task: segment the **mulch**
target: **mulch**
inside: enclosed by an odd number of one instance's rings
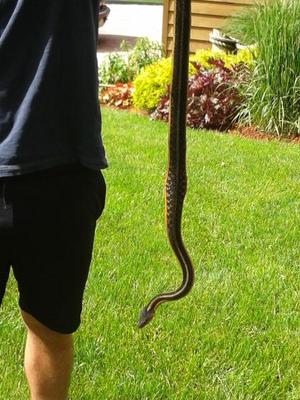
[[[300,144],[300,136],[279,137],[277,136],[266,133],[259,130],[254,126],[240,126],[236,125],[236,126],[228,131],[229,134],[248,138],[256,140],[269,141],[274,141],[287,142],[296,144]]]

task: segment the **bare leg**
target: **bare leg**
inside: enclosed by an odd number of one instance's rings
[[[69,386],[73,360],[73,342],[72,335],[58,333],[51,330],[39,322],[28,313],[21,311],[25,323],[27,328],[27,337],[24,362],[25,372],[28,382],[31,395],[31,400],[66,400]]]

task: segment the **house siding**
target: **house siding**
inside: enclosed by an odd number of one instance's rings
[[[215,28],[221,28],[223,25],[226,18],[241,10],[246,6],[253,4],[254,0],[192,0],[191,7],[191,24],[190,47],[190,53],[195,53],[198,49],[211,47],[209,40],[209,33]],[[162,43],[167,55],[172,53],[174,26],[174,10],[175,4],[174,0],[164,0],[163,20]]]

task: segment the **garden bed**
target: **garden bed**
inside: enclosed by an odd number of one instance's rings
[[[279,139],[299,143],[300,127],[299,111],[300,103],[300,68],[299,57],[294,56],[300,53],[299,31],[300,5],[297,0],[275,0],[262,6],[258,4],[230,20],[226,29],[237,35],[240,42],[250,45],[234,54],[229,54],[207,50],[200,50],[190,57],[187,108],[187,126],[197,129],[212,129],[222,131],[230,130],[236,134],[262,140]],[[108,83],[117,83],[116,90],[110,88],[105,95],[105,102],[120,108],[135,108],[148,112],[151,119],[158,119],[167,121],[169,117],[171,72],[172,68],[171,59],[162,57],[159,48],[145,42],[128,52],[130,53],[127,62],[117,56],[112,56],[109,65],[102,70],[102,79]],[[233,129],[234,124],[239,128]]]

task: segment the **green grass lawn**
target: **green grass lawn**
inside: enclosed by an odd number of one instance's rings
[[[221,134],[188,130],[188,172],[189,182],[183,217],[183,235],[195,265],[196,279],[192,293],[181,301],[161,306],[151,324],[142,330],[136,328],[139,312],[152,296],[178,286],[181,279],[180,269],[168,246],[164,226],[163,186],[166,163],[167,124],[149,120],[145,117],[104,109],[103,114],[103,135],[110,166],[105,172],[108,190],[106,210],[98,222],[91,271],[85,295],[82,325],[75,337],[76,354],[70,400],[191,400],[300,400],[300,245],[300,177],[298,145],[275,142],[262,142]],[[7,400],[28,399],[22,368],[24,330],[18,315],[15,283],[10,280],[0,319],[0,397]]]

